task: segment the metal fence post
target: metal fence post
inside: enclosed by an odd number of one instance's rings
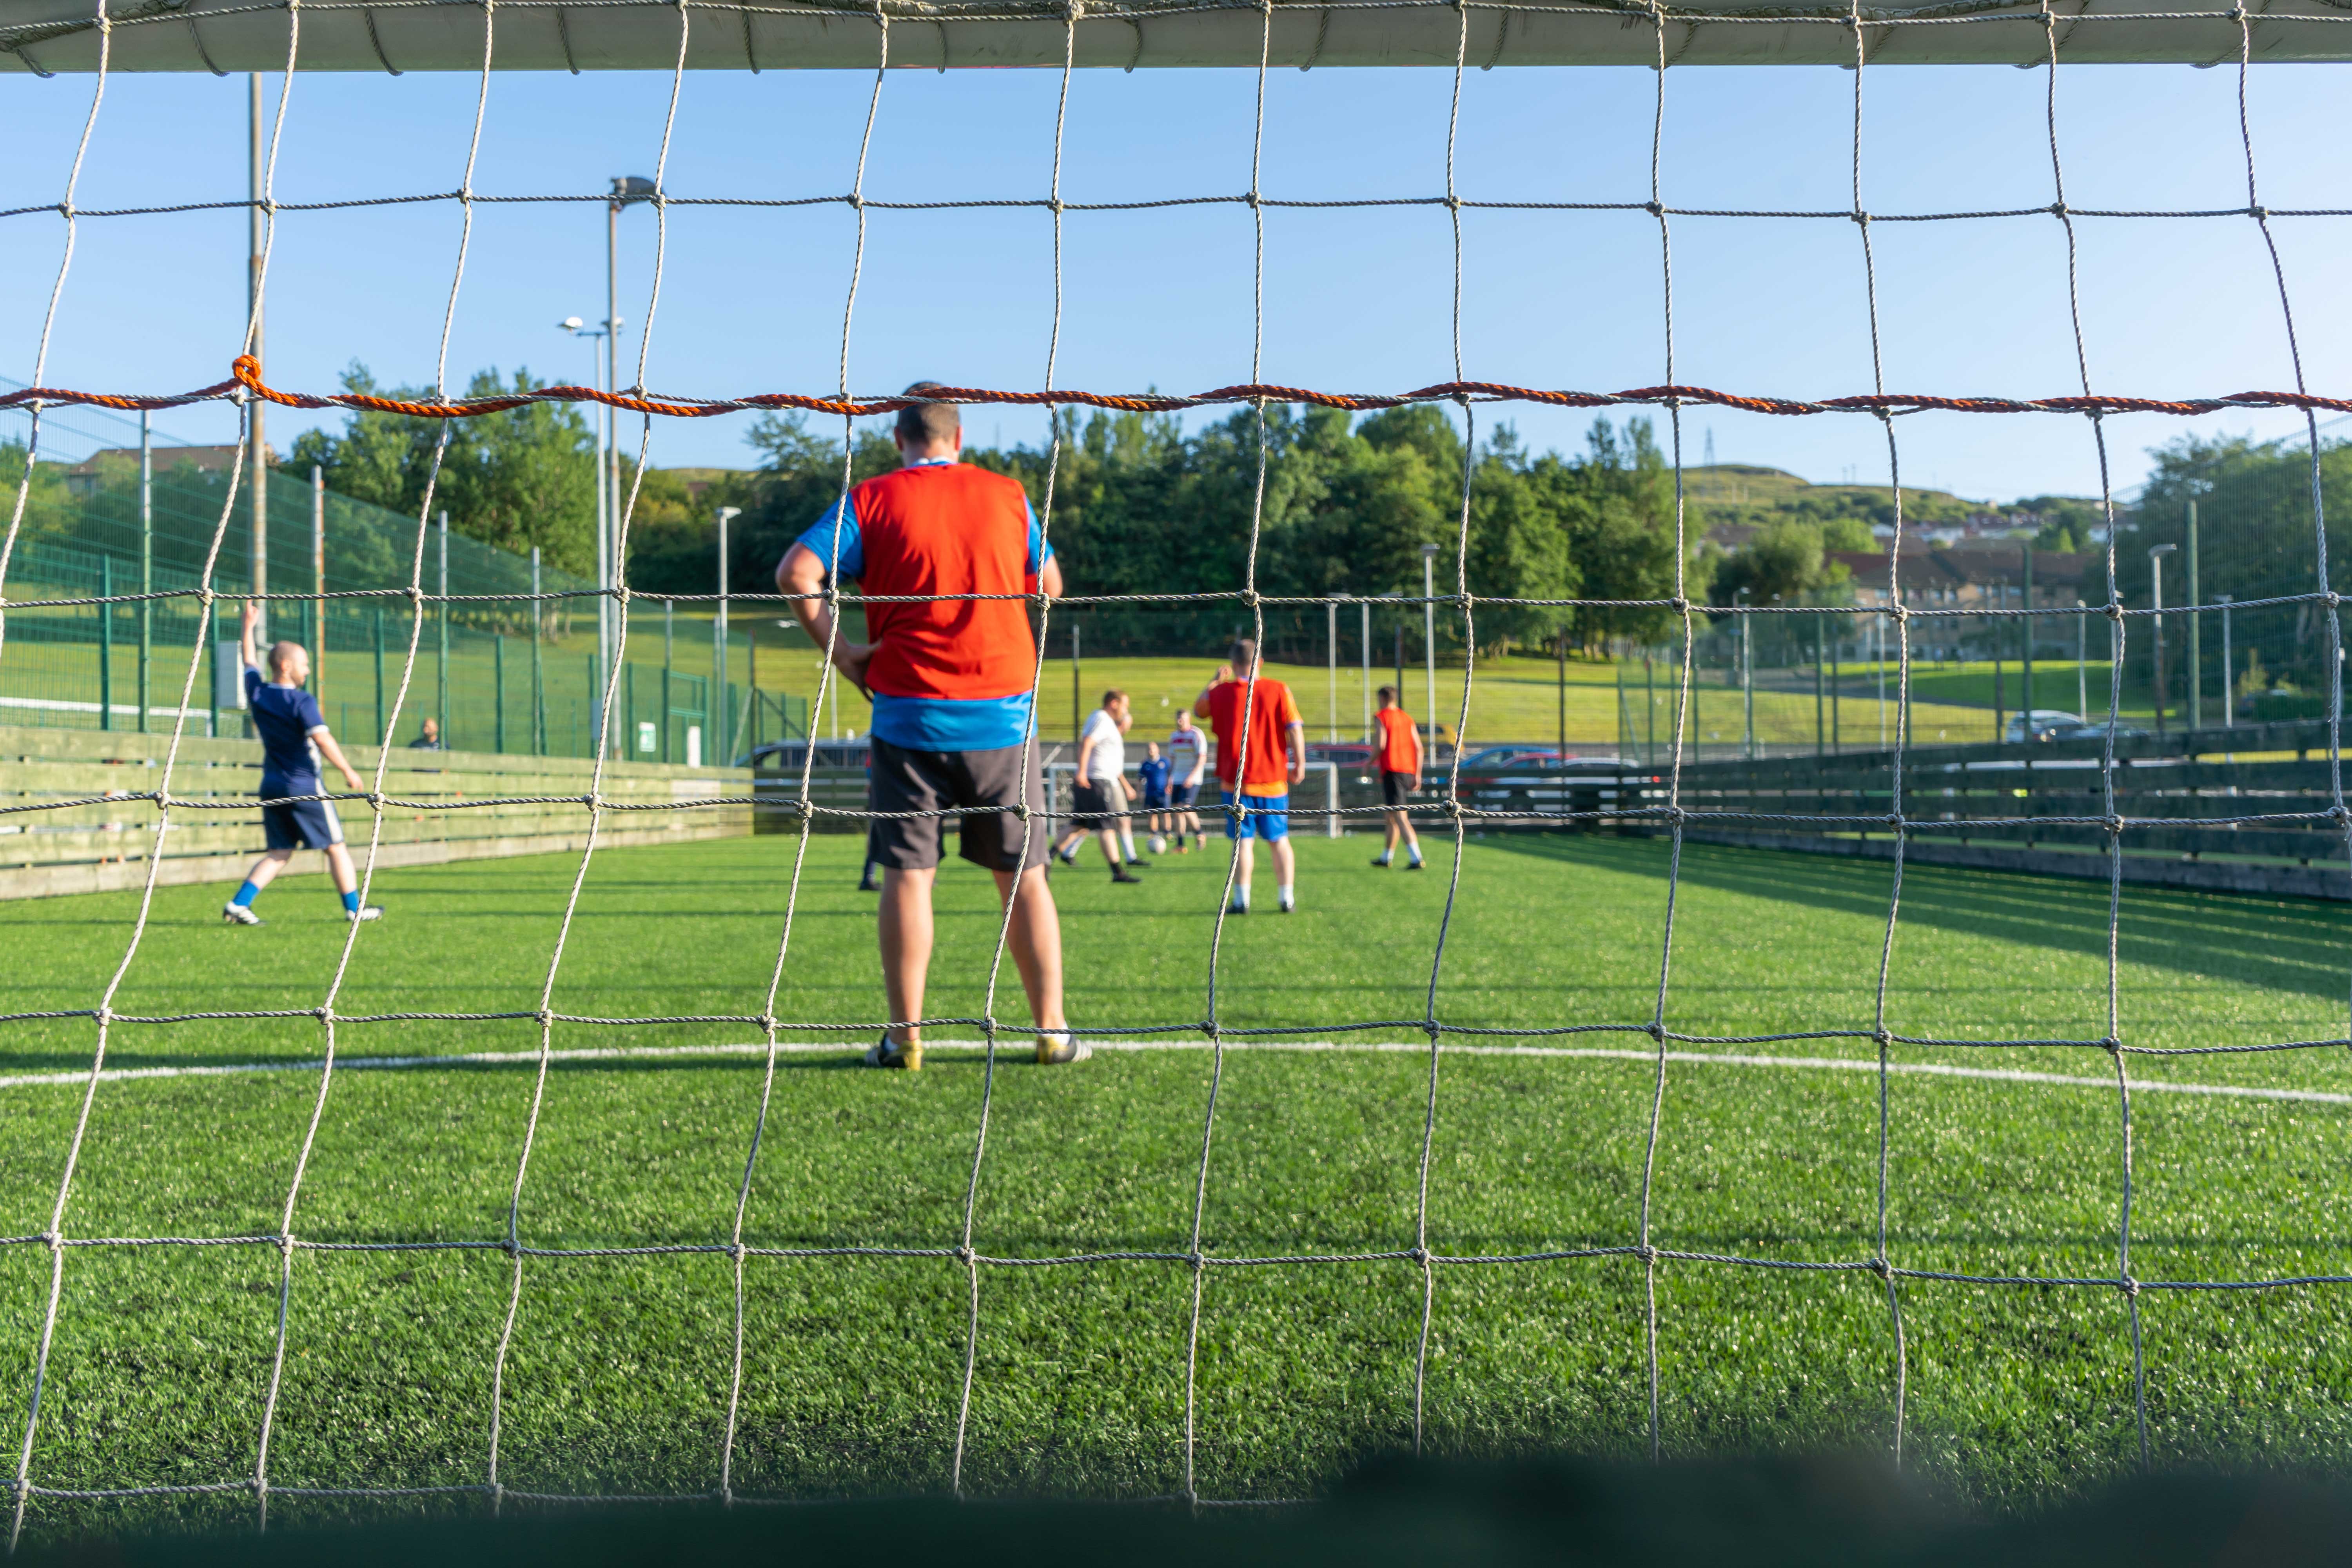
[[[112,626],[114,606],[111,601],[114,589],[111,556],[101,556],[99,614],[99,729],[105,731],[112,729]]]
[[[140,520],[140,592],[143,595],[152,593],[152,434],[149,426],[149,413],[141,411],[141,456],[139,501]],[[149,708],[151,700],[152,601],[142,598],[139,612],[139,642],[137,679],[138,729],[142,733],[149,730]]]
[[[438,574],[439,591],[436,673],[436,713],[441,744],[446,749],[452,747],[449,705],[449,659],[448,549],[449,514],[446,509],[439,512],[438,546]]]
[[[313,594],[312,607],[311,687],[314,694],[323,694],[327,647],[324,531],[325,496],[321,467],[313,464],[310,473],[311,500],[311,560]]]
[[[539,597],[541,592],[541,548],[533,544],[530,555],[531,577],[531,721],[533,754],[546,755],[547,746],[541,650],[545,609],[543,601]]]
[[[666,765],[673,761],[671,741],[673,696],[674,601],[667,598],[663,601],[664,610],[663,661],[660,689],[661,715],[659,757]]]
[[[503,753],[506,750],[506,704],[505,650],[507,638],[502,632],[494,636],[494,750]]]
[[[383,607],[379,605],[373,611],[373,656],[374,725],[377,745],[382,746],[389,743],[385,734],[384,680],[384,634]]]

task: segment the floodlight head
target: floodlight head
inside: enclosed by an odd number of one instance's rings
[[[1440,547],[1436,542],[1423,542],[1420,548],[1423,555],[1433,557],[1438,553]]]
[[[558,323],[560,329],[576,332],[584,325],[583,319],[575,315],[565,318]]]
[[[2167,542],[2151,546],[2147,553],[2153,561],[2165,555],[2176,552],[2179,547],[2176,543]]]
[[[718,508],[716,511],[716,518],[719,526],[723,527],[727,523],[741,514],[741,508],[729,506]]]
[[[649,199],[656,194],[656,186],[654,181],[646,177],[631,175],[613,177],[611,181],[613,205],[620,205]]]

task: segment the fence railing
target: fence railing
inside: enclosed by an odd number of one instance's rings
[[[0,727],[0,808],[76,799],[89,804],[0,814],[0,899],[137,887],[145,881],[148,859],[161,853],[160,883],[235,880],[265,846],[256,792],[263,757],[257,742],[184,737],[170,780],[173,798],[196,804],[174,809],[159,853],[154,800],[137,798],[157,789],[171,737],[55,728]],[[386,775],[383,820],[379,864],[403,865],[577,849],[585,839],[593,761],[394,748]],[[623,763],[606,763],[602,789],[606,799],[678,809],[608,813],[599,835],[600,845],[653,844],[750,832],[750,807],[698,804],[750,795],[749,771]],[[357,856],[372,833],[371,806],[358,800],[337,808]],[[351,744],[344,751],[363,779],[373,778],[378,749]]]

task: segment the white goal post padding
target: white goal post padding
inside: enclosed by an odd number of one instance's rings
[[[1853,64],[1853,26],[1864,27],[1868,63],[2047,64],[2053,26],[2061,61],[2217,64],[2240,58],[2239,12],[2217,0],[2153,7],[2136,0],[2072,0],[2049,5],[1949,3],[1893,6],[1711,0],[1707,5],[1570,4],[1559,0],[1346,0],[1331,5],[1240,0],[979,0],[956,5],[893,0],[828,4],[771,0],[113,0],[104,5],[111,71],[277,71],[288,61],[289,16],[299,15],[298,69],[334,71],[670,69],[695,69],[871,68],[887,17],[890,64],[907,68],[1063,67],[1066,43],[1078,68],[1474,65]],[[100,0],[0,0],[0,71],[79,72],[97,68]],[[2250,58],[2264,62],[2352,59],[2352,8],[2326,0],[2277,0],[2251,15]]]

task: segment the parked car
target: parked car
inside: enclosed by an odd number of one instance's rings
[[[1344,769],[1368,770],[1375,757],[1375,748],[1369,743],[1353,742],[1310,742],[1307,747],[1308,760],[1312,763],[1333,763]]]
[[[2118,721],[2099,720],[2087,722],[2077,729],[2057,738],[2071,740],[2104,740],[2112,729],[2113,737],[2119,740],[2148,739],[2151,732],[2143,727]]]
[[[2086,721],[2078,715],[2062,710],[2033,710],[2027,712],[2011,715],[2002,736],[2005,742],[2017,743],[2030,740],[2040,742],[2068,738],[2086,727]]]
[[[764,743],[734,764],[766,772],[798,772],[803,764],[810,743],[800,739]],[[866,738],[852,740],[819,742],[815,745],[815,768],[864,768],[868,762],[869,747]]]
[[[1559,754],[1553,749],[1524,744],[1496,744],[1479,748],[1465,754],[1460,763],[1464,769],[1486,769],[1526,765],[1539,766],[1558,762]]]

